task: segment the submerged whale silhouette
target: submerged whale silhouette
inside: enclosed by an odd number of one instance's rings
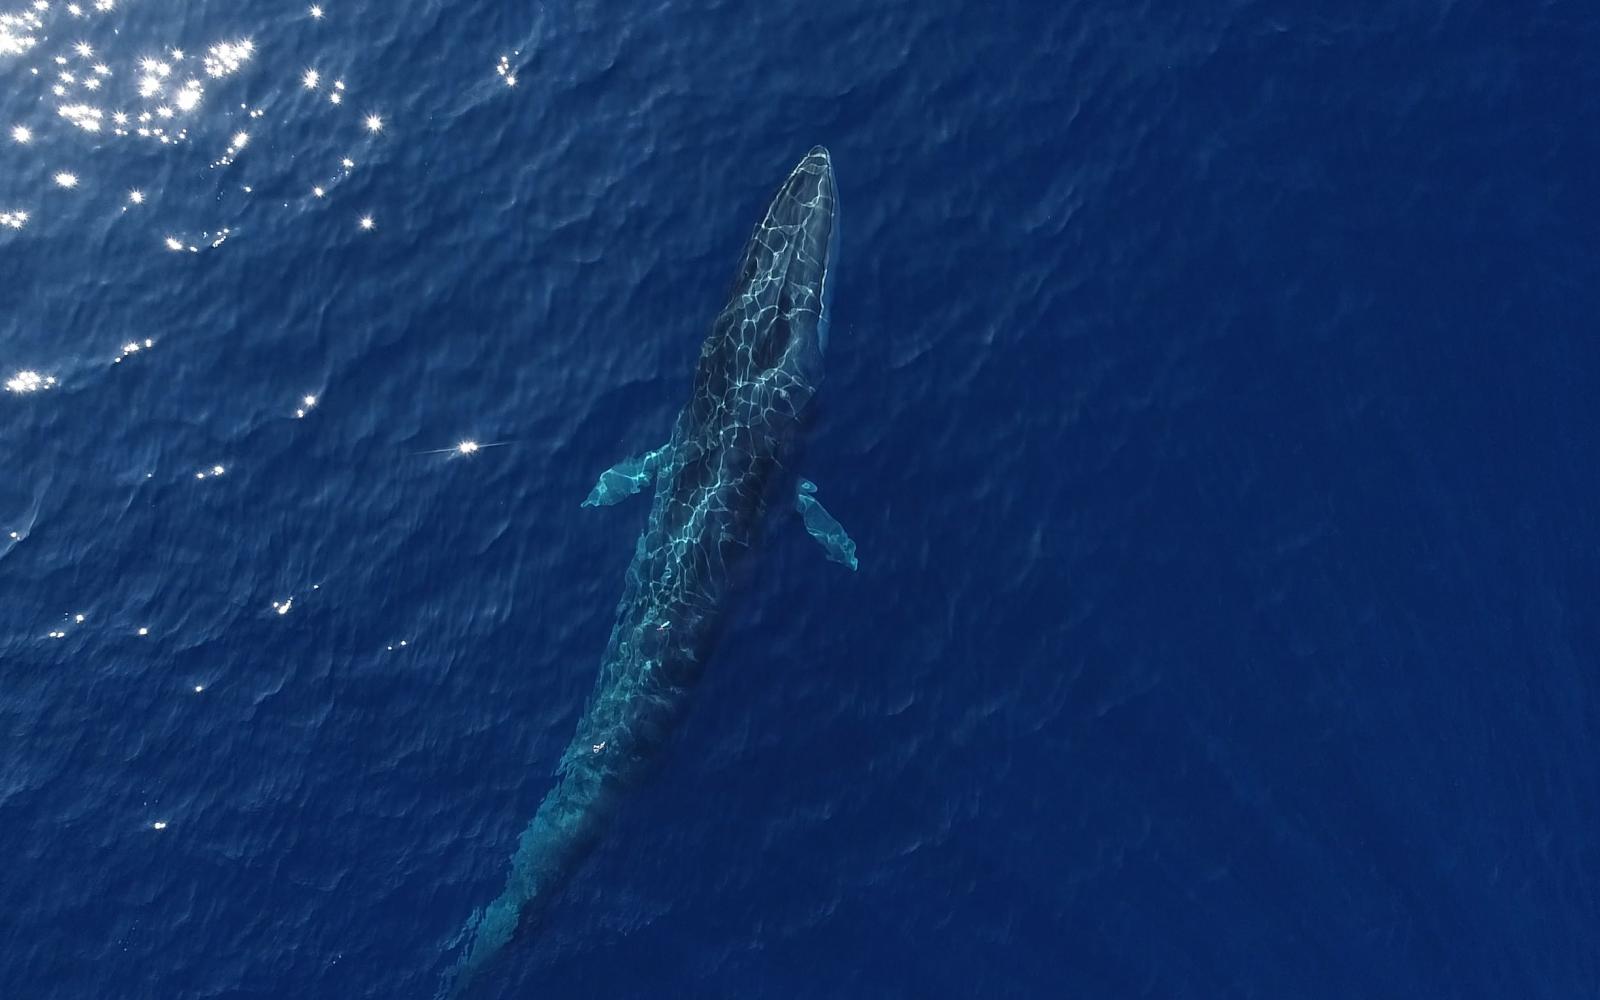
[[[747,245],[730,295],[700,353],[691,398],[677,417],[669,442],[660,449],[606,471],[585,505],[612,503],[655,479],[654,503],[635,552],[596,684],[551,789],[518,842],[505,888],[464,930],[465,947],[446,980],[442,995],[459,996],[563,885],[596,843],[624,791],[645,773],[653,753],[673,727],[709,653],[732,566],[752,547],[764,513],[766,488],[779,466],[779,456],[821,380],[828,329],[829,273],[837,245],[835,181],[829,152],[820,146],[812,149],[785,179]],[[813,530],[832,550],[839,542]]]

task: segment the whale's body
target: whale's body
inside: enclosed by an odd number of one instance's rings
[[[828,325],[828,272],[837,240],[835,178],[828,151],[816,146],[782,184],[748,243],[730,295],[700,353],[691,398],[678,416],[668,444],[652,457],[656,488],[648,522],[639,538],[594,690],[558,769],[558,778],[519,840],[505,888],[473,925],[447,990],[452,997],[463,991],[563,884],[595,844],[626,789],[645,773],[653,753],[673,727],[708,655],[733,566],[756,542],[768,488],[783,449],[821,380]]]

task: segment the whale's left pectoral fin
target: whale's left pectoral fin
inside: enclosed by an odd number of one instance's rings
[[[581,507],[593,507],[613,505],[639,492],[651,483],[666,451],[666,445],[653,451],[626,459],[602,473],[588,496],[582,503]]]
[[[812,481],[801,479],[796,494],[796,508],[803,520],[807,531],[826,551],[828,559],[849,567],[852,571],[856,571],[858,566],[855,543],[838,522],[815,497],[816,487]]]

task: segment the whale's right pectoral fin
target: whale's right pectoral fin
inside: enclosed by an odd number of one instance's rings
[[[665,445],[653,451],[626,459],[602,473],[588,496],[582,503],[581,507],[593,507],[613,505],[639,492],[651,483],[666,449]]]
[[[810,480],[801,479],[796,494],[796,508],[803,520],[807,531],[825,550],[829,559],[849,567],[852,571],[856,571],[858,566],[855,543],[835,518],[822,505],[815,497],[816,487]]]

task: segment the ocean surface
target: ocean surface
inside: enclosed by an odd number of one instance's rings
[[[917,2],[305,3],[11,2],[0,17],[0,998],[431,998],[473,912],[495,896],[591,689],[648,500],[580,510],[599,471],[664,441],[746,238],[780,180],[813,143],[833,152],[843,230],[827,375],[792,463],[860,544],[859,572],[827,562],[779,495],[686,719],[586,866],[473,994],[478,997],[1574,998],[1600,996],[1600,405],[1600,196],[1600,9],[1576,2],[1285,3]]]

